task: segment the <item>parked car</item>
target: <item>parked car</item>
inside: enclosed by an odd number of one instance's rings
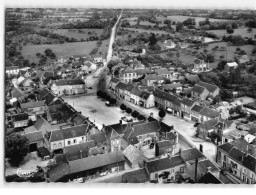
[[[194,124],[194,127],[197,127],[200,123],[199,124],[198,122]]]
[[[112,104],[108,101],[106,101],[105,105],[109,107],[114,106],[113,104]]]

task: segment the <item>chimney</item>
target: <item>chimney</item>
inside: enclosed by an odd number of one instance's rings
[[[82,159],[83,158],[82,151],[80,148],[80,158]]]
[[[200,144],[200,149],[199,150],[202,154],[203,152],[203,146],[204,145]]]
[[[244,139],[244,135],[241,135],[241,139]]]
[[[211,167],[207,167],[208,171],[206,172],[211,172]]]
[[[122,125],[122,120],[119,120],[119,124]]]

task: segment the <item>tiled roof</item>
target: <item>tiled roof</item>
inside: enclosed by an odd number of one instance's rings
[[[52,142],[61,140],[65,140],[64,139],[63,131],[60,129],[61,130],[57,130],[51,131],[51,133],[49,141]]]
[[[187,98],[183,98],[181,101],[181,103],[189,107],[190,107],[196,102]]]
[[[128,85],[122,82],[119,82],[116,86],[116,88],[120,88],[124,90],[124,88],[125,90],[127,86]]]
[[[113,128],[110,138],[110,140],[117,139],[121,137]]]
[[[251,156],[252,155],[249,155],[245,156],[242,164],[244,164],[242,165],[249,169],[255,173],[256,171],[256,158]]]
[[[165,80],[166,78],[158,75],[154,75],[150,74],[152,75],[146,75],[144,79],[147,80]]]
[[[141,98],[145,100],[147,100],[149,98],[150,94],[149,92],[143,91],[140,95]]]
[[[88,124],[82,124],[84,125],[75,126],[63,129],[62,128],[64,138],[67,139],[77,137],[84,136],[86,133],[87,127],[88,129]]]
[[[167,84],[163,86],[164,88],[164,89],[168,90],[172,90],[179,87],[182,87],[181,83],[174,83],[170,84]]]
[[[214,118],[219,117],[220,113],[219,112],[209,108],[206,107],[202,109],[200,113],[202,115],[210,118]]]
[[[29,141],[29,143],[33,143],[38,141],[42,141],[43,140],[43,136],[41,132],[39,131],[35,131],[35,132],[24,134],[24,135]]]
[[[48,171],[48,174],[51,182],[56,182],[64,176],[70,171],[70,167],[68,163],[65,163],[58,165]]]
[[[201,94],[204,92],[205,88],[201,86],[197,85],[195,85],[192,89],[192,91],[196,93]]]
[[[14,88],[11,93],[12,95],[12,97],[14,97],[18,99],[19,98],[26,95],[25,94],[25,93],[19,89],[18,88]]]
[[[81,85],[85,84],[84,81],[83,81],[80,79],[61,79],[59,80],[54,82],[57,86],[72,85]]]
[[[125,160],[123,153],[121,151],[118,151],[114,152],[106,153],[94,156],[86,157],[88,158],[79,159],[74,161],[70,161],[69,163],[71,168],[71,174],[80,172],[97,168],[112,164],[120,162],[124,162]]]
[[[47,94],[51,92],[50,90],[46,88],[43,88],[39,90],[39,95],[38,93],[39,100],[43,100],[43,99]]]
[[[134,87],[131,92],[131,94],[133,94],[137,96],[140,96],[142,92],[143,91],[140,91],[138,87]]]
[[[21,103],[20,105],[21,109],[33,108],[38,107],[45,106],[45,102],[43,101],[36,101],[34,102]]]
[[[184,161],[189,161],[201,158],[205,158],[205,157],[198,149],[194,148],[192,148],[185,150],[181,151],[181,156]]]
[[[171,74],[171,73],[168,69],[164,68],[165,69],[157,69],[155,72],[159,75],[167,74]]]
[[[163,148],[172,146],[172,144],[170,140],[161,140],[163,141],[158,141],[157,143],[159,147],[159,148]]]
[[[233,146],[229,143],[224,143],[226,144],[223,144],[217,147],[219,148],[226,152],[227,153],[229,153],[231,150]]]
[[[129,66],[125,68],[123,72],[124,73],[132,73],[136,71],[131,67]]]
[[[131,145],[129,145],[123,152],[124,156],[132,163],[139,163],[140,160],[144,159],[144,156],[141,150],[137,149],[135,146]]]
[[[214,85],[200,81],[201,82],[199,82],[196,84],[207,89],[209,92],[213,92],[219,88],[215,85]]]
[[[161,171],[175,167],[181,165],[185,164],[185,161],[180,157],[182,156],[174,156],[170,158],[169,157],[167,158],[158,159],[148,162],[147,161],[146,168],[148,169],[149,173],[152,173]]]
[[[54,72],[53,72],[48,71],[44,72],[43,76],[47,78],[48,77],[53,77],[54,76]]]
[[[122,175],[122,182],[125,183],[144,183],[149,181],[149,177],[147,173],[145,168],[141,169],[133,170],[132,171],[126,172]]]
[[[213,129],[216,124],[218,123],[218,119],[210,119],[212,120],[204,121],[204,122],[199,124],[198,127],[198,128],[203,129],[208,131],[209,130]]]
[[[152,71],[148,69],[137,69],[133,72],[136,72],[138,76],[139,75],[143,75],[147,74],[152,73]]]
[[[100,132],[102,133],[94,134],[90,135],[88,139],[90,142],[90,140],[94,140],[96,144],[99,143],[106,141],[106,137],[104,132]]]
[[[101,153],[99,149],[97,148],[99,147],[93,147],[89,149],[89,153],[90,157],[92,155],[97,155]]]
[[[192,111],[198,112],[199,113],[203,108],[203,107],[198,105],[194,105],[191,110]]]
[[[193,82],[199,82],[200,80],[201,79],[197,76],[199,75],[196,75],[186,74],[185,77],[188,81]]]
[[[198,163],[198,168],[201,173],[205,173],[207,172],[209,167],[211,167],[211,172],[221,171],[220,170],[217,166],[215,166],[211,161],[207,159],[203,159],[205,160],[200,160]]]
[[[125,90],[129,91],[130,93],[134,87],[135,86],[131,84],[127,84],[125,88]]]
[[[115,78],[112,78],[110,82],[117,83],[119,82],[119,79]]]

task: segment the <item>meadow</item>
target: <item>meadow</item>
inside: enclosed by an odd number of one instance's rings
[[[92,36],[98,36],[98,37],[102,34],[103,30],[104,29],[55,29],[57,30],[53,30],[53,34],[54,33],[70,37],[71,39],[72,37],[79,40],[82,39],[86,40],[88,38]]]
[[[247,29],[249,28],[237,28],[239,29],[234,29],[234,33],[231,35],[241,35],[243,37],[254,38],[254,37],[256,34],[256,29],[252,29],[252,32],[251,33],[247,32]],[[220,37],[225,36],[223,35],[228,36],[231,34],[228,34],[226,30],[210,30],[206,32],[210,32],[213,33]]]

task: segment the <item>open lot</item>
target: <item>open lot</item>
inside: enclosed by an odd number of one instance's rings
[[[54,33],[70,37],[72,37],[79,40],[82,39],[86,40],[88,38],[93,36],[97,36],[99,37],[102,33],[103,29],[57,29],[52,32]]]
[[[254,37],[256,34],[256,29],[252,29],[252,31],[253,32],[249,33],[247,31],[248,28],[237,28],[239,29],[234,29],[234,33],[231,35],[241,35],[243,37],[254,38]],[[225,35],[225,36],[229,36],[231,34],[228,34],[226,30],[210,30],[206,32],[210,32],[216,34],[216,35],[221,37]]]

